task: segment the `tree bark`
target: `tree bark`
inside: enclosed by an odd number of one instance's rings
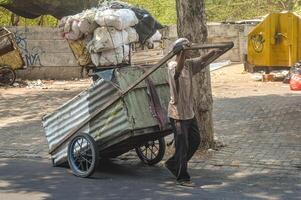
[[[210,148],[214,146],[214,136],[212,115],[213,103],[211,85],[211,81],[209,68],[207,68],[195,76],[193,81],[194,93],[194,99],[195,113],[198,123],[202,140],[201,148]],[[206,20],[204,0],[176,0],[177,16],[177,27],[178,37],[184,37],[188,39],[192,42],[199,43],[204,43],[207,39],[208,32],[207,34]]]

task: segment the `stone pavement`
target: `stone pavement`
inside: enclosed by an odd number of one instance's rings
[[[109,184],[117,188],[123,188],[118,182],[140,186],[140,198],[134,198],[132,189],[125,186],[124,190],[114,196],[105,195],[102,199],[117,199],[118,195],[128,195],[129,199],[172,199],[177,198],[200,199],[200,195],[204,199],[301,199],[301,92],[290,92],[287,85],[280,83],[261,83],[250,81],[249,75],[240,73],[242,66],[234,66],[217,71],[213,76],[214,112],[215,133],[218,139],[222,141],[226,146],[217,151],[211,151],[205,155],[196,154],[190,163],[190,167],[192,175],[199,188],[191,191],[181,191],[173,188],[172,179],[162,165],[152,168],[140,165],[136,155],[130,152],[113,161],[113,168],[108,170],[100,169],[95,177],[112,177]],[[32,90],[22,89],[16,93],[6,90],[0,90],[0,158],[7,158],[0,163],[7,163],[0,166],[0,191],[19,190],[26,192],[38,190],[50,194],[50,198],[32,198],[36,199],[53,199],[54,195],[62,196],[50,188],[46,189],[34,185],[36,180],[45,179],[21,163],[27,163],[34,168],[41,165],[41,169],[54,189],[58,183],[52,176],[57,173],[67,178],[66,183],[71,184],[75,179],[69,177],[65,169],[56,169],[48,168],[49,161],[44,161],[39,164],[38,160],[29,161],[35,158],[48,159],[47,146],[40,123],[40,117],[47,112],[55,108],[87,86],[87,83],[82,83],[73,88],[64,89]],[[34,186],[29,188],[19,178],[26,175],[10,170],[9,176],[3,172],[10,166],[24,167],[27,174],[33,173],[34,178],[30,180]],[[88,182],[92,192],[98,193],[90,181],[82,180],[77,182],[84,184]],[[103,187],[103,178],[96,178],[98,180],[99,187]],[[73,194],[78,194],[85,191],[80,189]],[[151,190],[155,194],[149,195],[145,192]],[[220,78],[230,74],[231,78]],[[75,199],[89,199],[81,198],[71,195]],[[132,168],[138,171],[133,173]],[[7,188],[2,186],[7,184]]]
[[[44,115],[53,110],[77,94],[89,85],[91,81],[86,80],[82,81],[46,81],[43,89],[39,87],[29,88],[0,88],[0,157],[5,158],[48,158],[47,148],[48,148],[41,124],[41,119]]]

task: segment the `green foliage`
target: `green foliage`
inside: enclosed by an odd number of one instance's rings
[[[261,17],[272,12],[279,12],[285,10],[296,11],[294,12],[300,13],[301,9],[300,10],[301,0],[205,0],[206,6],[206,12],[208,17],[208,21],[226,21],[235,20],[252,19],[256,18]]]
[[[20,20],[18,24],[20,26],[35,26],[39,24],[39,22],[43,24],[40,24],[44,26],[49,26],[53,27],[57,26],[58,20],[52,16],[48,16],[48,15],[46,16],[42,16],[42,19],[39,17],[35,19],[28,19],[21,17],[20,16]],[[4,26],[8,26],[11,25],[11,17],[12,13],[4,8],[0,7],[0,25]]]
[[[176,22],[176,4],[175,0],[124,0],[127,2],[133,5],[142,7],[149,11],[158,21],[165,25],[175,24]]]
[[[269,4],[267,0],[251,0],[253,1],[247,0],[207,0],[206,3],[206,12],[208,17],[208,21],[228,21],[235,20],[252,19],[263,16],[271,12],[279,12],[281,9],[277,6],[273,4]]]
[[[10,0],[0,0],[0,4],[3,5],[8,4],[12,1]]]

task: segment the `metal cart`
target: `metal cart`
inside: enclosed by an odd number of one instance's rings
[[[169,102],[169,89],[166,76],[166,67],[165,63],[181,51],[185,49],[206,49],[219,48],[221,51],[211,57],[205,64],[207,65],[233,47],[233,43],[224,43],[226,44],[204,45],[195,45],[191,47],[180,47],[167,55],[156,64],[150,67],[145,68],[130,65],[118,68],[103,71],[100,78],[90,87],[69,101],[52,113],[44,116],[42,121],[54,167],[68,162],[73,174],[80,177],[88,177],[93,174],[101,158],[108,158],[118,156],[130,150],[135,149],[139,158],[145,163],[149,165],[153,165],[161,161],[165,152],[165,144],[164,137],[172,132],[169,123],[164,123],[160,119]],[[150,96],[151,90],[156,93]],[[151,78],[152,84],[147,84]],[[161,109],[150,109],[150,107],[153,107]]]
[[[1,85],[8,86],[6,85],[11,85],[15,82],[16,76],[15,70],[24,69],[25,67],[25,63],[22,57],[21,51],[16,43],[14,35],[7,29],[3,27],[1,28],[0,29],[0,87]]]

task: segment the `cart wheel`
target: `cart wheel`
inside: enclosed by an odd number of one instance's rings
[[[15,82],[16,76],[16,75],[13,69],[7,66],[1,67],[0,65],[0,85],[11,85]]]
[[[165,152],[165,142],[164,138],[160,138],[159,140],[151,141],[148,142],[142,146],[137,148],[135,148],[137,154],[141,161],[149,165],[154,165],[161,161],[163,159]]]
[[[80,177],[85,178],[86,178],[92,175],[97,167],[99,160],[99,153],[97,148],[97,144],[91,136],[87,134],[81,134],[72,139],[73,140],[69,143],[68,150],[68,162],[73,174]]]

